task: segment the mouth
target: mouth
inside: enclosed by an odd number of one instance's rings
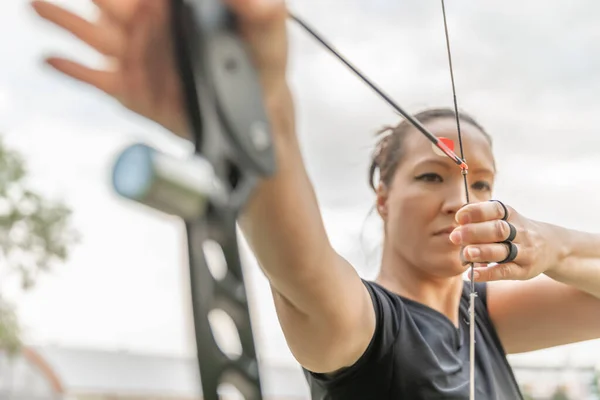
[[[445,235],[449,235],[454,231],[457,226],[449,226],[445,228],[435,232],[434,235],[435,236]]]

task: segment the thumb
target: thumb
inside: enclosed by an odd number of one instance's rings
[[[284,0],[224,0],[238,18],[238,30],[247,43],[251,56],[266,89],[276,85],[285,80],[285,74],[287,66],[287,58],[288,48],[286,24],[288,13]]]
[[[525,272],[521,267],[514,263],[499,264],[493,263],[487,266],[474,268],[474,280],[478,282],[484,282],[506,280],[521,280],[525,278]],[[471,273],[469,271],[469,277],[471,277]]]

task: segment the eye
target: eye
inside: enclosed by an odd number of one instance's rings
[[[484,181],[476,181],[472,186],[473,189],[480,191],[491,191],[491,186],[488,182]]]
[[[426,173],[421,175],[420,175],[415,178],[416,180],[426,182],[443,182],[443,178],[438,174],[434,173]]]

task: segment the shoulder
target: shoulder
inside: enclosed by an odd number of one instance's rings
[[[386,289],[374,282],[362,279],[362,281],[371,297],[376,319],[375,331],[367,348],[355,364],[349,367],[332,374],[324,374],[314,373],[305,369],[304,372],[309,384],[313,398],[321,398],[320,393],[344,393],[344,398],[354,398],[361,386],[368,382],[370,388],[376,382],[381,389],[388,383],[383,377],[393,361],[393,349],[402,327],[406,325],[406,320],[408,313],[402,297]]]

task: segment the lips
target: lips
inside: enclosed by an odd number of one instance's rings
[[[449,226],[447,227],[435,232],[434,235],[449,235],[455,230],[457,226]]]

